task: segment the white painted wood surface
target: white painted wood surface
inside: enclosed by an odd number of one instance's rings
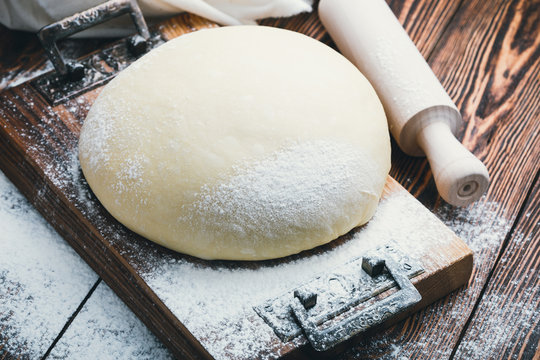
[[[91,292],[99,278],[75,252],[52,228],[18,191],[0,171],[0,358],[7,354],[35,359],[42,358],[52,346],[48,359],[89,359],[99,354],[99,359],[170,359],[171,355],[115,294],[102,282]],[[74,320],[64,329],[66,325],[75,314]]]

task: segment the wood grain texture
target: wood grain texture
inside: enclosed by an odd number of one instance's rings
[[[467,209],[452,211],[455,218],[472,213],[479,214],[475,221],[477,227],[489,231],[501,222],[514,223],[540,165],[540,144],[538,134],[540,111],[540,14],[538,1],[470,1],[462,4],[428,59],[431,66],[460,109],[466,124],[460,135],[466,147],[485,162],[491,175],[491,184],[485,197]],[[456,345],[471,313],[480,296],[498,256],[506,234],[500,234],[497,241],[486,246],[478,246],[475,256],[475,268],[468,288],[454,293],[399,325],[376,337],[370,342],[350,352],[350,358],[392,358],[403,356],[417,359],[448,358]],[[423,159],[410,158],[394,147],[391,174],[425,205],[437,213],[446,207],[438,196],[427,162]],[[497,357],[496,353],[486,357]]]
[[[535,185],[522,211],[522,215],[509,235],[508,245],[504,247],[504,252],[498,261],[490,279],[474,312],[464,336],[460,341],[455,354],[455,359],[484,359],[496,354],[499,359],[531,359],[540,357],[540,195],[540,182],[537,174]]]
[[[423,55],[427,57],[435,46],[437,42],[459,6],[460,2],[446,0],[442,1],[432,0],[423,1],[413,0],[387,0],[387,2],[401,22]],[[333,41],[320,22],[317,13],[318,5],[318,1],[314,1],[314,12],[301,14],[288,18],[272,18],[259,21],[261,25],[268,26],[279,27],[303,33],[316,39],[336,49],[336,47]]]
[[[462,1],[440,1],[434,0],[422,1],[408,0],[404,1],[396,0],[387,0],[387,2],[400,22],[419,50],[422,55],[426,58],[430,55],[442,36],[448,24],[452,21],[453,17],[460,5]]]

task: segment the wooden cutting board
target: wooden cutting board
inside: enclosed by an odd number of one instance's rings
[[[247,359],[285,357],[289,358],[313,358],[315,353],[303,335],[280,339],[267,319],[260,316],[256,309],[263,309],[277,296],[291,296],[294,289],[316,278],[326,279],[329,291],[336,294],[353,291],[333,274],[351,261],[377,248],[397,250],[415,267],[420,267],[411,280],[422,296],[422,300],[412,308],[381,325],[387,326],[405,317],[466,283],[472,271],[472,253],[464,243],[395,181],[389,177],[377,213],[367,225],[356,229],[330,244],[283,259],[259,262],[206,261],[173,252],[152,243],[129,231],[115,220],[99,203],[85,183],[77,158],[77,141],[82,122],[103,85],[122,67],[109,63],[124,45],[121,41],[110,49],[100,49],[84,60],[97,70],[94,81],[79,88],[73,87],[59,92],[47,90],[47,75],[0,93],[0,168],[66,240],[160,339],[166,344],[177,357],[182,359],[215,358]],[[196,16],[185,14],[162,23],[156,30],[164,40],[216,25]],[[324,31],[320,23],[310,27],[290,23],[288,27],[320,38]],[[366,304],[359,304],[346,313],[350,315],[362,310]]]

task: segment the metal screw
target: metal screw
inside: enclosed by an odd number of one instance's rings
[[[131,53],[136,56],[139,56],[143,54],[147,51],[148,44],[146,40],[140,35],[135,35],[128,40],[128,48]]]
[[[315,306],[317,301],[317,294],[303,289],[298,289],[294,291],[294,297],[298,298],[306,310],[307,310]]]
[[[383,259],[374,257],[364,257],[362,260],[362,267],[370,276],[374,277],[382,273],[384,269],[385,265],[385,261]]]
[[[79,63],[71,62],[67,64],[68,73],[67,75],[69,80],[74,82],[80,80],[84,77],[85,73],[85,69],[83,65]]]

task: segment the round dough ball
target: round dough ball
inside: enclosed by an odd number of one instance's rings
[[[390,167],[390,145],[386,120],[382,106],[369,82],[348,60],[324,44],[298,33],[269,27],[241,26],[203,30],[174,39],[147,54],[123,71],[103,89],[90,111],[80,134],[79,156],[84,175],[97,197],[112,215],[130,229],[168,248],[205,259],[259,260],[287,256],[328,242],[368,221],[374,213]]]

